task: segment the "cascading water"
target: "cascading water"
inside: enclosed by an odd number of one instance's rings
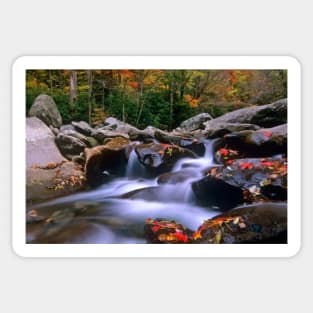
[[[207,168],[214,165],[213,154],[213,141],[208,140],[204,142],[205,148],[205,156],[198,158],[187,158],[179,160],[172,169],[171,174],[184,176],[182,182],[158,184],[156,179],[148,179],[146,167],[140,163],[134,150],[130,154],[125,177],[115,179],[101,186],[95,190],[75,194],[36,205],[28,209],[36,209],[38,213],[44,216],[49,216],[63,210],[81,210],[83,213],[74,218],[69,212],[70,220],[62,234],[58,225],[49,225],[48,229],[39,231],[38,227],[30,225],[27,230],[27,238],[28,242],[83,243],[145,243],[143,229],[145,218],[164,218],[174,220],[194,230],[206,219],[217,215],[216,211],[211,210],[197,206],[194,202],[192,187],[193,182],[200,179]]]

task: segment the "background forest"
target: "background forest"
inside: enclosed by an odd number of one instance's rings
[[[185,119],[202,112],[207,112],[216,117],[233,110],[243,107],[268,103],[287,97],[287,71],[283,70],[27,70],[26,77],[26,97],[27,113],[37,95],[44,93],[53,97],[65,123],[75,120],[83,120],[94,126],[100,123],[109,115],[140,128],[150,125],[166,130],[170,130],[176,127]]]

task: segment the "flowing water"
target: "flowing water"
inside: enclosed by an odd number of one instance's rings
[[[196,159],[187,158],[179,160],[172,170],[173,175],[182,174],[185,178],[182,182],[158,184],[158,178],[149,179],[144,165],[139,162],[135,152],[131,152],[124,178],[118,178],[93,190],[79,193],[35,205],[28,209],[35,209],[40,216],[51,217],[52,223],[34,224],[27,225],[27,242],[40,243],[145,243],[144,234],[144,223],[147,218],[164,218],[176,221],[193,230],[197,229],[205,219],[215,216],[219,213],[208,208],[199,207],[195,204],[193,192],[191,186],[192,182],[200,179],[203,175],[204,170],[214,164],[212,147],[213,141],[204,141],[205,147],[205,155]]]

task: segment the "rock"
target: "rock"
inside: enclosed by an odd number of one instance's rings
[[[113,150],[118,150],[125,149],[130,143],[130,141],[124,137],[114,137],[114,138],[107,139],[109,140],[105,143],[105,147],[106,147]]]
[[[158,177],[157,182],[159,184],[171,184],[175,185],[175,184],[184,182],[195,177],[200,174],[192,170],[181,170],[183,171],[174,172],[170,172],[162,174]]]
[[[140,162],[148,168],[152,173],[157,174],[163,173],[171,170],[177,161],[182,158],[195,158],[196,156],[192,151],[174,145],[164,144],[157,144],[151,143],[149,144],[140,144],[135,147],[135,151],[137,155]]]
[[[251,205],[239,207],[225,213],[217,216],[204,222],[192,236],[194,243],[243,244],[241,243],[287,243],[287,203],[258,203]]]
[[[212,116],[210,114],[206,113],[201,113],[182,122],[179,127],[181,129],[191,131],[204,128],[203,123],[208,121],[211,120],[212,120]]]
[[[80,167],[72,162],[63,162],[52,167],[52,164],[45,166],[28,167],[26,171],[26,198],[28,202],[36,202],[67,195],[75,192],[84,188],[85,182],[85,177]]]
[[[220,179],[211,176],[207,176],[197,181],[192,184],[192,189],[196,197],[198,203],[210,207],[216,207],[222,210],[228,210],[244,202],[243,192],[240,187],[234,186]]]
[[[250,202],[274,200],[287,200],[287,160],[280,157],[274,158],[259,158],[239,159],[229,162],[227,166],[220,167],[220,166],[211,168],[207,174],[210,177],[215,177],[224,182],[231,185],[244,190],[244,194],[245,202]]]
[[[242,131],[236,132],[226,135],[215,143],[215,147],[218,151],[218,149],[225,148],[238,151],[241,157],[262,157],[271,156],[277,154],[287,154],[287,124],[283,124],[272,128],[263,128],[255,131],[249,130]]]
[[[111,143],[109,141],[108,145],[103,145],[99,146],[89,149],[85,149],[86,160],[85,167],[85,171],[88,184],[92,186],[96,186],[101,184],[107,180],[111,175],[122,175],[125,171],[127,160],[125,153],[126,143],[116,142]]]
[[[287,99],[283,99],[273,103],[259,106],[253,106],[246,108],[244,108],[227,113],[217,118],[208,121],[204,123],[205,130],[215,129],[219,124],[232,123],[247,123],[257,125],[263,127],[271,127],[287,123]]]
[[[62,125],[60,128],[60,132],[63,132],[69,130],[75,131],[75,127],[74,126],[70,124],[65,124],[67,125]]]
[[[132,140],[138,140],[143,141],[147,139],[151,139],[153,138],[153,134],[151,130],[149,128],[144,130],[140,130],[137,128],[127,123],[118,120],[118,119],[111,117],[110,117],[105,120],[105,125],[107,125],[101,129],[106,130],[113,130],[118,133],[123,134],[124,134],[124,137],[129,138]]]
[[[86,146],[87,147],[85,143],[79,139],[75,137],[61,133],[59,133],[55,140],[62,154],[69,159],[71,159],[74,155],[78,155],[85,150]]]
[[[181,224],[176,223],[175,221],[171,221],[164,219],[159,218],[155,219],[149,218],[145,220],[144,232],[147,243],[156,243],[161,244],[159,243],[167,244],[184,243],[188,243],[192,240],[192,236],[193,232],[189,229],[185,227]]]
[[[156,129],[154,133],[155,137],[159,142],[168,144],[175,145],[185,148],[186,148],[194,152],[199,156],[203,156],[205,152],[205,147],[202,141],[199,140],[190,136],[186,136],[168,133],[164,131],[158,130]]]
[[[50,125],[50,127],[49,127],[53,134],[56,136],[58,135],[60,131],[59,130],[59,129],[54,127]]]
[[[206,137],[211,139],[215,138],[222,137],[227,134],[244,130],[255,130],[260,129],[260,127],[256,125],[244,123],[225,123],[219,122],[221,123],[214,123],[205,129],[205,135]]]
[[[45,166],[50,163],[60,163],[66,160],[61,154],[55,143],[55,137],[49,127],[44,124],[41,120],[36,117],[32,117],[30,118],[26,118],[26,166],[29,167],[33,165],[40,166]]]
[[[90,147],[94,147],[99,145],[99,143],[95,138],[91,137],[86,137],[86,139],[88,142],[87,146]]]
[[[72,124],[77,131],[86,136],[91,136],[94,130],[87,122],[83,121],[77,122],[73,121]]]
[[[92,133],[92,137],[96,138],[98,141],[103,143],[104,140],[108,138],[121,137],[125,137],[123,138],[129,139],[129,138],[128,134],[118,132],[104,129],[97,129]]]
[[[64,135],[76,138],[83,142],[86,146],[89,146],[89,141],[86,136],[80,133],[75,130],[63,130],[61,133]]]
[[[43,121],[47,126],[53,125],[51,126],[58,128],[62,125],[62,118],[52,97],[43,94],[36,97],[36,98],[29,111],[29,116],[32,117],[36,117]]]

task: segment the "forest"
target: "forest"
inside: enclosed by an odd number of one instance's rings
[[[288,127],[287,70],[281,70],[121,70],[50,70],[26,70],[26,242],[30,244],[80,243],[93,244],[220,244],[273,243],[286,244],[288,237],[287,223],[288,161],[287,149]]]
[[[35,98],[40,94],[50,95],[55,101],[65,124],[74,120],[86,121],[94,127],[109,116],[113,116],[124,122],[131,124],[139,128],[144,128],[149,125],[165,130],[171,130],[177,127],[183,120],[202,112],[207,112],[213,117],[217,117],[223,114],[246,106],[266,104],[287,97],[287,70],[131,70],[27,70],[26,77],[26,107],[28,112]]]

